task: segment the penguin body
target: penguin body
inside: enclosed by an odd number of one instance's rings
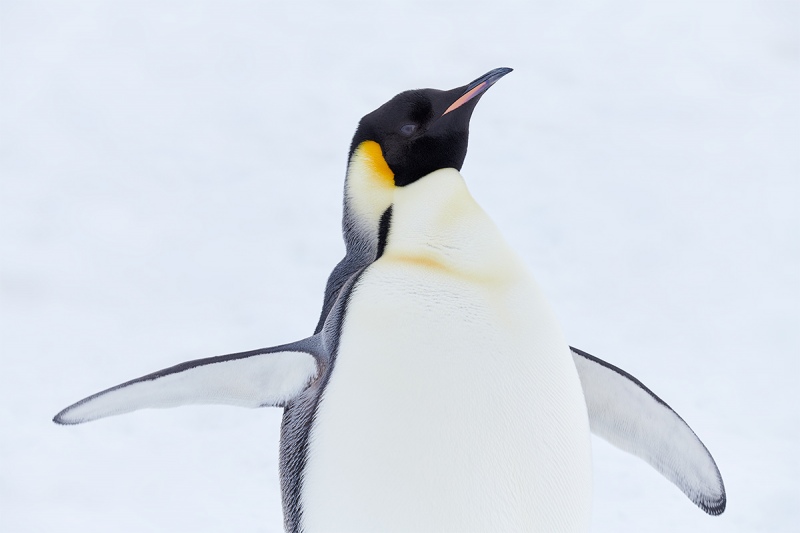
[[[581,531],[588,527],[591,492],[589,426],[580,384],[568,347],[553,316],[532,279],[486,215],[471,198],[458,171],[443,168],[396,192],[385,252],[363,272],[350,294],[333,369],[320,401],[312,428],[302,494],[303,531],[334,531]]]
[[[319,321],[312,336],[289,344],[187,362],[134,379],[91,396],[61,411],[53,420],[60,424],[76,424],[150,407],[171,407],[196,403],[284,407],[280,449],[281,482],[286,530],[292,533],[324,531],[584,531],[588,528],[591,496],[589,430],[648,462],[710,515],[724,511],[726,498],[721,476],[709,452],[681,417],[633,376],[566,343],[555,318],[531,277],[486,215],[472,199],[459,172],[467,151],[469,119],[481,95],[511,69],[495,69],[467,85],[447,91],[429,89],[403,92],[362,119],[351,144],[344,196],[343,235],[347,253],[329,277]]]

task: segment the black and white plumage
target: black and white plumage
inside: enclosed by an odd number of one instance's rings
[[[470,114],[484,92],[511,69],[495,69],[469,84],[449,91],[422,90],[404,92],[362,119],[351,146],[344,198],[343,231],[347,254],[329,276],[319,322],[312,337],[282,346],[187,362],[132,380],[87,398],[63,410],[53,419],[59,424],[75,424],[145,408],[204,403],[257,407],[270,406],[285,407],[281,440],[281,478],[286,529],[291,532],[324,530],[339,509],[324,509],[324,498],[304,484],[310,479],[314,490],[341,473],[319,464],[320,456],[355,462],[343,448],[347,441],[327,442],[313,431],[324,426],[329,436],[342,420],[337,412],[330,414],[329,405],[353,405],[343,384],[329,390],[345,328],[348,360],[362,361],[346,383],[359,384],[380,382],[380,373],[371,378],[359,370],[372,360],[351,357],[353,338],[363,338],[345,321],[355,292],[362,291],[355,303],[359,310],[381,308],[380,296],[366,287],[398,289],[390,280],[399,278],[397,326],[417,324],[402,317],[413,317],[417,300],[403,301],[404,289],[432,291],[425,278],[429,269],[449,268],[462,272],[461,263],[474,264],[469,246],[456,241],[466,255],[449,258],[441,254],[429,263],[416,251],[436,240],[455,238],[440,220],[421,226],[415,222],[442,207],[437,204],[424,209],[418,206],[433,194],[444,194],[442,206],[465,191],[457,175],[466,154]],[[649,463],[708,514],[719,514],[725,509],[725,493],[721,477],[711,455],[687,424],[668,406],[633,376],[574,347],[570,369],[586,403],[569,417],[587,417],[592,432]],[[521,516],[516,524],[558,525],[578,530],[587,517],[571,517],[546,509],[535,517]],[[418,264],[387,273],[384,267],[401,257],[415,257]],[[396,508],[415,508],[412,495],[391,503]],[[565,354],[570,354],[565,344],[552,354],[564,370]],[[523,302],[514,305],[532,317],[541,312]],[[480,213],[462,220],[488,228]],[[376,510],[375,521],[391,519],[389,509]],[[526,435],[510,432],[508,439],[523,445]],[[359,436],[380,439],[391,427]],[[473,209],[467,197],[455,204],[457,209]],[[443,509],[458,509],[459,502],[443,502],[437,513]],[[417,530],[444,530],[441,525],[421,524]],[[363,422],[381,420],[372,412],[363,412]],[[477,475],[460,480],[462,485],[481,482]],[[401,337],[381,351],[390,352],[405,339]],[[362,522],[359,526],[377,531],[375,523]],[[447,341],[456,345],[467,329]],[[374,482],[369,471],[361,477],[363,483]],[[397,486],[395,493],[405,494],[410,488]],[[485,441],[485,448],[506,441]],[[368,334],[364,342],[382,342]],[[585,474],[567,469],[567,474],[580,477]],[[441,250],[451,245],[446,239],[439,243]],[[416,381],[398,382],[414,389]],[[524,416],[513,419],[517,425],[524,422]],[[472,493],[465,489],[462,498],[469,499]],[[511,508],[501,510],[504,516],[515,511]],[[438,328],[447,337],[446,323]],[[494,235],[485,244],[494,247]],[[490,335],[497,329],[490,326],[485,335]],[[339,526],[353,525],[344,518]],[[446,523],[458,524],[459,516]],[[413,485],[412,475],[404,481]],[[391,367],[402,373],[405,367]],[[396,515],[395,525],[404,518]],[[557,334],[552,342],[561,344]]]

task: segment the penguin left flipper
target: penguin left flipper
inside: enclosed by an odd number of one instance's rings
[[[685,421],[663,401],[632,375],[581,350],[571,347],[572,353],[581,382],[587,406],[591,432],[619,448],[641,458],[649,464],[684,492],[694,503],[708,514],[719,515],[726,509],[726,494],[721,475],[711,454]]]
[[[314,336],[289,344],[250,351],[189,361],[134,379],[88,397],[64,409],[54,417],[53,422],[67,425],[78,424],[147,408],[166,408],[192,404],[224,404],[252,408],[268,406],[282,406],[302,392],[319,375],[324,353],[319,335]]]

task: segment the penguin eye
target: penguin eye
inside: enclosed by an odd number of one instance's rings
[[[414,124],[405,124],[407,125],[403,125],[400,129],[401,134],[408,136],[412,135],[416,130],[418,125]]]

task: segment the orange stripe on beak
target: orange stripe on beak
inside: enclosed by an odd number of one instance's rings
[[[442,115],[443,116],[461,106],[488,88],[487,86],[487,82],[483,82],[478,85],[470,90],[460,97],[452,104],[448,108]]]

